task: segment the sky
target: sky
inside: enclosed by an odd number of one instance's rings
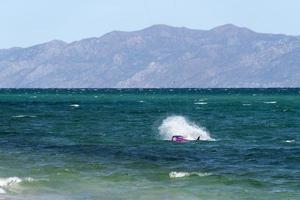
[[[173,26],[184,27],[206,30],[221,25],[229,23],[239,26],[246,27],[258,32],[273,33],[282,33],[290,35],[300,35],[300,0],[105,0],[0,0],[0,23],[1,27],[0,36],[0,48],[21,47],[26,47],[56,39],[62,40],[68,42],[90,37],[99,37],[108,32],[115,30],[129,31],[138,30],[156,24],[165,24]]]

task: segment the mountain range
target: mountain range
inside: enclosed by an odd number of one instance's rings
[[[165,25],[154,25],[142,30],[129,32],[115,31],[106,34],[100,37],[89,38],[69,43],[57,40],[25,48],[0,49],[0,88],[7,88],[230,88],[245,87],[249,88],[270,87],[300,87],[300,37],[277,34],[258,33],[246,28],[227,24],[208,30],[195,30],[182,27],[173,27]]]

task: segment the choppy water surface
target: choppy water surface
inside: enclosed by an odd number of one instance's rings
[[[0,199],[213,199],[300,199],[300,89],[152,89],[140,90],[136,89],[114,90],[97,89],[47,90],[18,90],[2,89],[0,93]],[[194,139],[201,135],[201,141],[177,143],[169,141],[173,134]]]

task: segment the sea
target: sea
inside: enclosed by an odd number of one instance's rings
[[[300,199],[300,89],[192,89],[0,89],[0,200],[7,200],[92,200],[101,199],[106,200],[131,199],[151,200],[155,199],[182,200],[199,200],[282,199]],[[175,134],[188,138],[188,142],[172,142],[171,139]]]

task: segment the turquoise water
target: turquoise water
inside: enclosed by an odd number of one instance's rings
[[[0,199],[157,199],[300,199],[300,89],[148,89],[144,90],[132,89],[117,90],[99,89],[45,90],[1,89],[0,94]],[[173,133],[193,138],[200,134],[202,141],[176,143],[169,141]]]

